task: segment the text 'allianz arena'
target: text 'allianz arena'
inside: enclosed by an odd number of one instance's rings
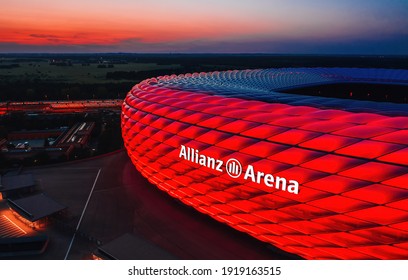
[[[321,85],[337,83],[364,83],[408,86],[408,70],[341,68],[293,68],[218,72],[165,76],[145,80],[134,87],[126,97],[122,111],[122,133],[127,151],[136,168],[152,183],[172,196],[219,221],[288,252],[310,259],[408,259],[408,103],[378,102],[284,93],[278,91],[310,85]]]

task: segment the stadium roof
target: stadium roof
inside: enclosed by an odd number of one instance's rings
[[[392,69],[348,68],[283,68],[279,69],[272,68],[268,69],[219,71],[187,74],[163,76],[144,81],[146,85],[162,88],[160,90],[169,89],[232,97],[275,103],[281,103],[293,105],[310,106],[322,108],[343,109],[350,111],[358,111],[373,112],[394,115],[407,115],[408,109],[408,104],[400,104],[388,102],[380,102],[330,97],[323,97],[284,93],[284,91],[301,87],[345,83],[364,83],[375,84],[408,86],[408,70]]]

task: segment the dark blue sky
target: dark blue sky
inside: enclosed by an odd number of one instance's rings
[[[259,53],[354,54],[375,54],[408,55],[408,1],[394,0],[352,0],[335,1],[313,0],[309,1],[293,0],[205,0],[201,1],[183,0],[137,0],[108,0],[79,0],[63,1],[41,0],[32,1],[14,0],[3,4],[0,13],[0,23],[2,27],[0,39],[0,52],[188,52]]]

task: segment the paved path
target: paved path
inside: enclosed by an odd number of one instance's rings
[[[289,259],[294,257],[271,247],[212,219],[182,204],[156,188],[137,172],[125,152],[121,151],[102,157],[46,167],[28,168],[22,172],[27,173],[32,173],[45,193],[68,207],[70,218],[65,222],[71,225],[72,230],[66,233],[62,230],[51,229],[51,237],[50,250],[41,258],[52,259],[64,259],[69,247],[68,259],[85,259],[90,257],[90,253],[97,248],[96,240],[104,244],[126,233],[132,233],[143,238],[148,242],[154,243],[177,258],[184,259]],[[71,243],[76,226],[78,230],[75,240]]]

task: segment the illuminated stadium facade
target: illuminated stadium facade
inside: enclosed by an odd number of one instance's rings
[[[408,70],[325,68],[294,68],[216,72],[166,76],[145,80],[134,87],[126,97],[122,110],[122,134],[129,155],[135,166],[149,181],[172,196],[219,221],[277,247],[308,259],[408,259],[408,103],[377,102],[283,93],[284,90],[311,85],[342,83],[359,83],[408,85]]]

